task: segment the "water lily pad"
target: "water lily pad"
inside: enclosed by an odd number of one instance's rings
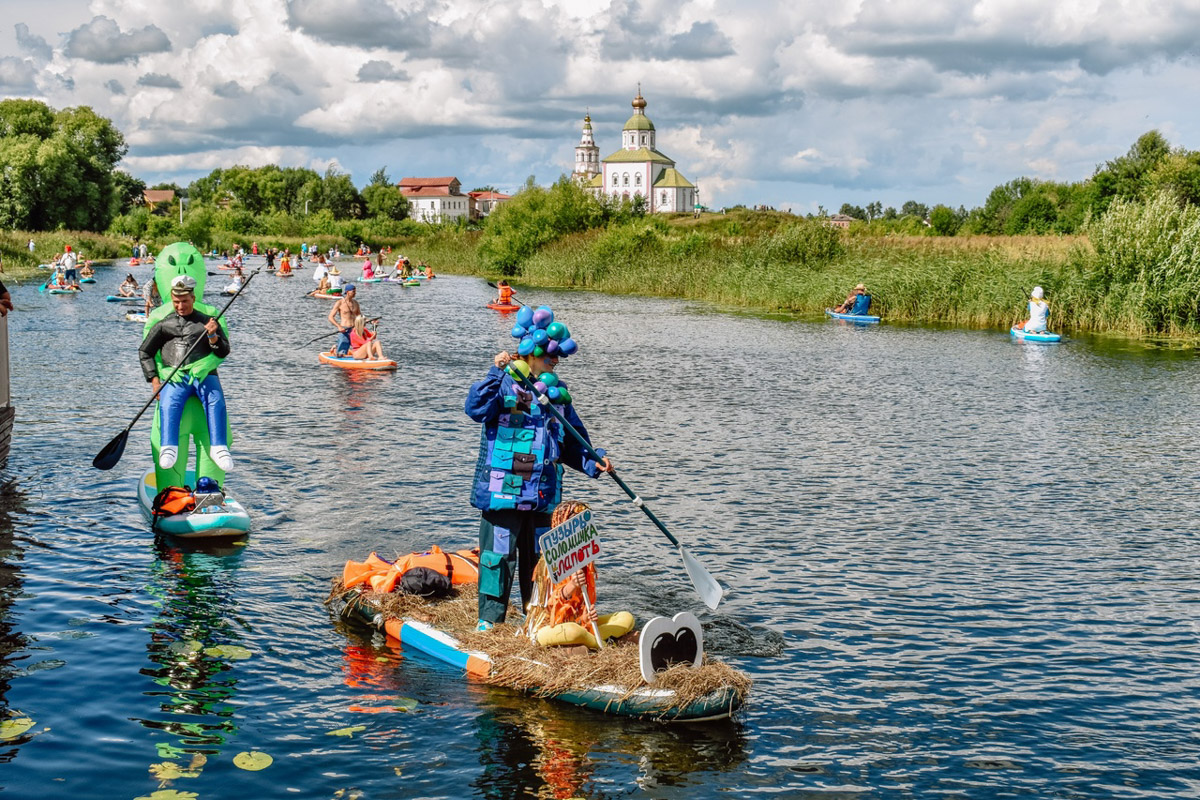
[[[238,645],[218,645],[204,650],[205,654],[213,657],[224,658],[231,660],[243,660],[251,658],[252,653],[248,648]]]
[[[196,640],[181,640],[172,642],[167,649],[172,653],[180,655],[190,655],[200,652],[203,648],[202,643]]]
[[[396,710],[406,712],[416,711],[419,706],[419,702],[413,698],[401,697],[402,698],[397,698],[393,705]]]
[[[335,736],[352,737],[354,733],[366,730],[366,726],[360,725],[358,726],[347,727],[327,732],[327,735]]]
[[[256,771],[264,769],[273,763],[273,758],[269,755],[260,751],[240,752],[233,760],[234,765],[242,769],[250,771]]]
[[[185,792],[169,789],[161,789],[146,796],[135,798],[135,800],[194,800],[198,797],[197,793],[191,792]]]
[[[17,738],[25,733],[35,724],[32,719],[25,717],[6,718],[0,722],[0,740],[5,740]]]

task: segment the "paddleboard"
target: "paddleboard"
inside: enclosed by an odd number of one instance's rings
[[[394,370],[398,368],[398,362],[388,359],[357,359],[350,357],[338,357],[322,351],[318,356],[320,363],[352,370]]]
[[[147,320],[147,315],[143,312],[136,312],[130,311],[125,313],[124,319],[127,321],[143,323],[144,324]]]
[[[250,527],[250,517],[246,509],[237,501],[227,494],[222,501],[202,506],[191,512],[163,517],[155,523],[152,512],[153,501],[158,492],[155,470],[151,469],[144,474],[138,486],[138,502],[143,515],[156,531],[183,538],[237,536],[246,533]],[[188,486],[195,486],[195,472],[189,469],[184,478]]]
[[[96,278],[92,277],[85,277],[80,279],[80,283],[95,283],[97,282]]]
[[[110,295],[106,297],[107,302],[114,302],[132,304],[144,304],[145,300],[143,298],[135,296],[130,297]]]
[[[520,305],[512,304],[506,304],[495,302],[491,302],[486,305],[487,308],[503,312],[513,312],[518,311],[521,307]]]
[[[1011,335],[1019,340],[1043,343],[1053,343],[1060,342],[1062,338],[1060,334],[1049,332],[1027,332],[1017,326],[1013,326],[1010,330]]]
[[[306,295],[308,297],[322,299],[339,299],[343,296],[339,293],[335,294],[330,294],[311,292]]]
[[[80,294],[81,290],[62,288],[52,288],[47,291],[51,294],[71,295]]]
[[[675,690],[645,686],[630,691],[627,687],[610,684],[598,684],[586,688],[543,695],[537,685],[525,687],[528,694],[542,696],[609,714],[628,717],[648,718],[663,722],[699,722],[730,718],[743,702],[737,691],[731,687],[720,688],[686,705],[677,704]],[[476,678],[486,679],[494,664],[488,654],[468,648],[452,635],[418,619],[386,617],[361,594],[349,602],[346,597],[332,601],[342,617],[357,617],[399,642],[402,647],[420,652]],[[538,662],[530,662],[537,666],[545,666]]]
[[[402,286],[419,286],[421,281],[413,279],[408,279],[403,282]]]
[[[835,312],[830,309],[826,309],[826,314],[835,319],[845,320],[860,323],[878,323],[882,320],[879,316],[869,315],[858,315],[846,314]]]

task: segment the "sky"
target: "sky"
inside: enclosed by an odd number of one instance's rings
[[[616,151],[639,86],[657,131],[657,144],[712,208],[764,205],[805,214],[875,201],[898,208],[906,201],[974,208],[998,185],[1022,176],[1055,181],[1081,181],[1149,130],[1159,130],[1173,146],[1200,150],[1200,0],[961,0],[254,0],[0,0],[0,89],[0,96],[37,98],[56,108],[86,105],[115,122],[130,146],[121,167],[148,183],[190,181],[222,166],[274,164],[346,171],[360,188],[382,166],[391,178],[457,176],[466,191],[486,184],[513,193],[532,175],[543,186],[571,171],[585,113],[590,113],[601,157]]]

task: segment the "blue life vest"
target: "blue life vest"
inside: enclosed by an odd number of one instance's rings
[[[853,306],[849,313],[853,315],[868,315],[871,302],[871,296],[865,293],[856,296]]]
[[[561,425],[535,403],[524,414],[515,408],[517,397],[504,397],[508,411],[499,415],[496,426],[485,425],[482,432],[480,453],[476,468],[472,505],[482,510],[506,510],[540,511],[554,508],[560,500],[562,467],[558,463],[561,454],[564,432]],[[515,392],[515,385],[507,379],[505,388]]]

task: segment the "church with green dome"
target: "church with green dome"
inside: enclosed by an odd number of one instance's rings
[[[674,161],[656,149],[656,132],[654,124],[645,114],[646,102],[639,90],[638,95],[632,102],[634,112],[623,127],[621,148],[604,159],[599,158],[599,149],[594,140],[590,115],[585,116],[582,138],[575,149],[575,170],[571,176],[597,196],[632,200],[639,195],[645,198],[647,210],[651,212],[692,212],[698,205],[698,189],[675,168]]]

